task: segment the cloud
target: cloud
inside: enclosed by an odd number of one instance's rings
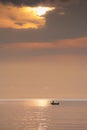
[[[6,4],[12,4],[16,6],[22,6],[24,5],[27,6],[25,5],[30,6],[45,5],[56,5],[57,3],[60,4],[64,4],[69,3],[74,0],[0,0],[1,3]],[[76,1],[77,1],[78,0],[76,0]]]
[[[4,44],[0,46],[0,48],[7,48],[22,49],[76,49],[87,48],[87,37],[83,37],[83,38],[69,39],[60,40],[55,42],[45,42],[39,43],[41,42],[35,43],[15,43],[11,44],[13,43],[8,44]]]
[[[55,1],[49,0],[0,0],[1,3],[6,4],[11,3],[17,6],[26,5],[33,6],[37,6],[38,4],[42,4],[53,3],[56,1],[54,0]]]
[[[5,28],[22,29],[32,28],[36,29],[42,27],[46,24],[46,20],[45,16],[41,16],[41,17],[37,15],[35,9],[34,11],[35,6],[39,5],[40,7],[40,5],[44,6],[48,6],[49,7],[53,5],[55,7],[57,7],[58,11],[57,9],[59,15],[64,15],[67,7],[71,5],[73,5],[77,4],[77,5],[81,3],[81,5],[86,5],[86,0],[83,1],[85,2],[81,2],[81,0],[75,0],[77,1],[69,0],[53,0],[55,1],[49,0],[36,0],[38,1],[34,0],[33,1],[31,0],[23,0],[25,1],[20,0],[16,1],[17,0],[0,0],[0,28]]]
[[[41,17],[36,14],[35,8],[26,6],[21,7],[17,7],[11,4],[10,5],[6,5],[0,4],[0,28],[8,28],[21,29],[34,28],[36,29],[44,26],[46,22],[46,20],[44,16]]]
[[[57,2],[59,4],[64,4],[62,5],[67,4],[73,4],[71,3],[75,4],[82,3],[83,4],[87,3],[87,0],[74,0],[76,1],[72,0],[0,0],[1,3],[6,4],[11,3],[17,6],[27,5],[32,6],[36,6],[42,4],[46,5],[51,4],[55,4],[56,6]]]

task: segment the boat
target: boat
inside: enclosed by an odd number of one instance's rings
[[[51,105],[58,105],[61,104],[57,101],[53,100],[51,103]]]

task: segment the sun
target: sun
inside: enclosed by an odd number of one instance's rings
[[[38,6],[40,7],[36,7],[35,10],[36,14],[39,16],[45,15],[48,11],[50,11],[54,9],[53,7],[44,7]]]
[[[41,16],[45,15],[46,13],[55,9],[55,7],[46,7],[42,6],[38,6],[36,7],[31,7],[33,8],[29,7],[23,7],[24,12],[28,13],[29,12],[30,12],[34,14],[35,17],[36,15],[40,17]]]

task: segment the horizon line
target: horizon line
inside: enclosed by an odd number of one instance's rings
[[[11,98],[13,99],[7,98],[9,99],[4,98],[0,98],[0,101],[20,101],[33,100],[53,100],[66,101],[87,101],[87,98],[83,99],[85,98]]]

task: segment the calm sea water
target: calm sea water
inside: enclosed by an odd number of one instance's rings
[[[0,130],[87,130],[87,101],[60,101],[60,105],[56,106],[54,106],[50,105],[50,101],[48,100],[29,100],[25,101],[0,101]]]

